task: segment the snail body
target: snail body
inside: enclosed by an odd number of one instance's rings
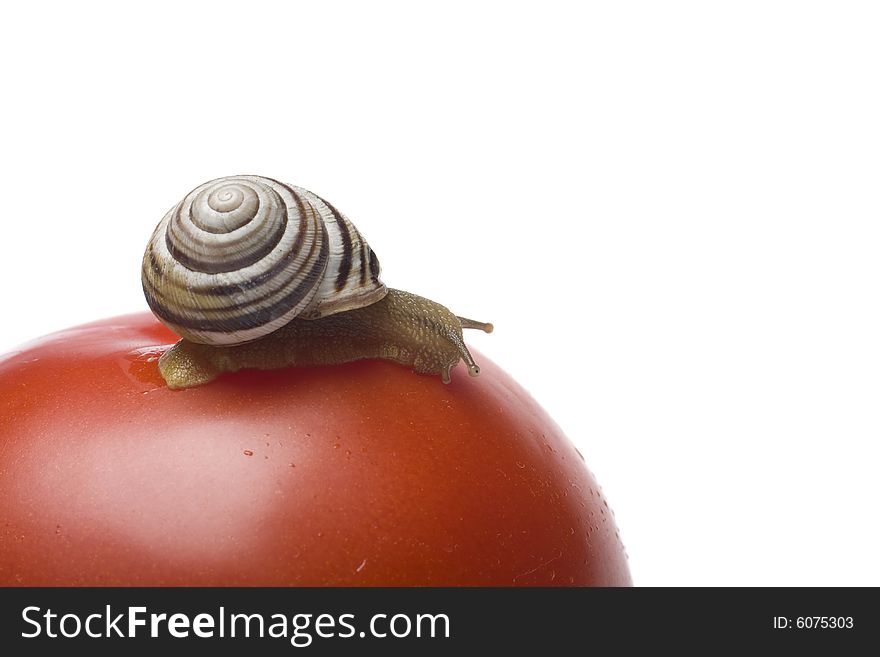
[[[491,331],[492,325],[458,317],[440,304],[401,290],[390,290],[379,280],[379,259],[351,222],[330,204],[310,191],[259,176],[237,176],[209,181],[195,189],[165,215],[151,237],[142,262],[142,282],[146,298],[156,317],[183,339],[163,355],[158,366],[170,388],[185,388],[206,383],[222,373],[248,368],[265,369],[294,366],[332,365],[367,358],[382,358],[410,366],[419,374],[439,374],[448,384],[451,369],[463,358],[472,377],[480,373],[462,338],[463,327]]]
[[[410,366],[419,374],[440,374],[444,383],[450,383],[451,370],[463,357],[472,376],[479,375],[479,369],[463,344],[462,327],[490,330],[492,326],[457,317],[440,304],[401,290],[390,289],[380,302],[313,320],[294,320],[263,338],[242,345],[214,346],[182,340],[162,356],[159,363],[160,372],[170,388],[184,388],[209,382],[222,373],[248,369],[272,369],[295,366],[324,366],[371,358],[384,359]]]

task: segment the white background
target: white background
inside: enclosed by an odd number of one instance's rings
[[[880,585],[878,449],[880,385],[880,223],[880,17],[871,2],[678,2],[538,3],[286,2],[14,3],[0,21],[0,173],[2,204],[0,352],[54,329],[146,308],[140,288],[139,261],[154,224],[192,187],[215,176],[259,172],[307,187],[329,199],[353,219],[381,258],[385,282],[438,300],[463,315],[495,322],[495,335],[469,334],[470,343],[511,372],[545,407],[585,455],[615,509],[637,585]]]

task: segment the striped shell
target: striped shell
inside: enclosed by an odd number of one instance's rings
[[[154,232],[145,253],[142,266],[142,284],[148,304],[159,319],[175,333],[193,342],[221,345],[239,344],[255,340],[285,325],[295,317],[312,319],[372,304],[384,297],[387,291],[379,279],[379,263],[374,253],[351,222],[331,205],[309,191],[260,176],[234,176],[214,180],[197,187],[167,213]]]

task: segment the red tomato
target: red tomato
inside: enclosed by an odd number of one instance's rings
[[[450,385],[390,363],[369,360],[337,367],[237,373],[200,388],[171,392],[157,373],[156,358],[176,338],[146,313],[93,323],[48,336],[0,359],[0,585],[630,585],[630,574],[612,514],[579,453],[533,399],[499,368],[481,356],[482,375],[474,380],[459,366]]]

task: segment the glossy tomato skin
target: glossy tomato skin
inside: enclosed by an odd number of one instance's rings
[[[483,356],[481,377],[472,380],[460,365],[450,386],[391,363],[367,361],[335,367],[237,373],[200,388],[173,392],[163,385],[155,359],[176,338],[146,312],[99,322],[53,334],[0,358],[0,585],[472,585],[476,586],[631,585],[627,562],[611,512],[583,459],[545,412],[509,376]]]

